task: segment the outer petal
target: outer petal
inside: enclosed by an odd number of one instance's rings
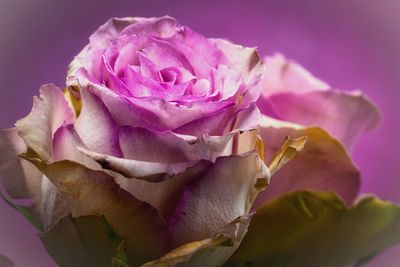
[[[119,187],[110,176],[102,172],[90,170],[83,166],[74,162],[68,161],[62,161],[47,165],[38,159],[25,157],[41,170],[64,195],[70,204],[73,216],[92,215],[103,215],[118,235],[125,238],[126,242],[126,251],[132,265],[137,266],[145,261],[159,257],[167,249],[168,241],[168,234],[166,226],[162,221],[156,210],[146,203],[140,201]]]
[[[359,92],[348,93],[335,90],[330,90],[326,91],[317,91],[302,93],[276,93],[261,101],[261,111],[268,115],[279,119],[296,123],[307,126],[313,126],[317,125],[327,130],[349,147],[357,138],[362,133],[376,127],[380,120],[380,116],[379,112],[369,99]]]
[[[305,266],[314,267],[321,266],[330,267],[352,265],[359,261],[375,254],[387,247],[400,242],[400,207],[385,201],[380,200],[374,197],[365,197],[361,199],[351,208],[347,208],[335,194],[324,192],[306,192],[294,192],[280,197],[266,204],[258,209],[250,224],[248,232],[239,248],[230,260],[230,266],[242,266],[249,262],[253,266]]]
[[[206,176],[212,166],[212,163],[207,161],[201,161],[196,164],[185,171],[181,173],[171,176],[167,179],[156,183],[141,179],[128,179],[124,176],[113,173],[112,174],[115,180],[122,188],[130,193],[140,200],[148,203],[158,210],[164,221],[169,222],[187,186],[197,180],[201,179]]]
[[[178,245],[206,238],[220,232],[224,225],[244,214],[247,214],[255,197],[260,190],[259,184],[263,183],[265,185],[269,176],[268,170],[255,152],[244,156],[219,157],[207,175],[191,184],[186,189],[170,222],[174,245]]]
[[[52,149],[53,147],[52,142],[53,136],[57,129],[64,124],[68,124],[72,123],[74,115],[67,102],[64,97],[63,91],[59,88],[51,84],[43,85],[40,89],[40,97],[34,97],[33,107],[31,113],[26,117],[16,122],[16,127],[27,146],[31,148],[44,160],[50,160],[53,152]]]
[[[117,254],[118,248],[123,243],[123,239],[116,234],[103,216],[85,216],[74,218],[70,216],[66,216],[52,229],[44,233],[38,234],[48,252],[59,266],[86,266],[107,267],[111,266],[112,259]]]
[[[282,55],[275,55],[274,57],[266,59],[265,70],[263,82],[262,98],[259,99],[258,105],[262,113],[275,118],[296,123],[307,126],[320,126],[327,130],[349,147],[362,132],[370,130],[377,126],[380,119],[380,113],[370,100],[359,92],[345,92],[332,89],[326,84],[312,76],[309,72],[296,63],[285,59]]]
[[[260,195],[256,201],[254,208],[255,209],[274,198],[278,197],[282,194],[293,191],[312,189],[310,190],[332,191],[337,192],[340,197],[349,205],[353,202],[358,193],[360,185],[360,180],[359,173],[342,145],[323,130],[319,128],[304,128],[297,126],[289,125],[264,117],[260,131],[265,145],[266,162],[270,161],[273,155],[279,148],[286,136],[296,137],[301,136],[307,136],[308,140],[303,151],[299,154],[273,176],[273,180],[267,190]]]
[[[243,154],[259,148],[262,142],[257,131],[253,129],[247,130],[241,130],[237,129],[224,136],[211,136],[205,135],[200,138],[190,136],[176,135],[170,132],[160,133],[150,131],[142,129],[135,129],[131,127],[125,127],[127,132],[123,133],[120,140],[121,147],[124,147],[124,158],[116,157],[94,152],[84,148],[78,148],[81,152],[101,165],[103,169],[111,171],[110,175],[120,174],[127,178],[135,178],[153,182],[158,182],[163,181],[183,172],[196,164],[200,161],[209,161],[214,162],[218,157]],[[241,120],[240,114],[234,125],[242,125],[246,129],[246,123]],[[151,145],[146,146],[148,138],[145,137],[151,135],[155,143]],[[139,143],[133,146],[130,143],[137,137]],[[151,151],[152,158],[143,155],[139,152],[148,153]],[[175,153],[181,153],[177,156],[174,158]],[[154,153],[161,154],[155,157]],[[143,152],[145,147],[149,148]],[[147,161],[149,160],[160,160],[158,161]],[[167,155],[171,155],[169,160]],[[260,154],[264,151],[258,151]]]
[[[81,150],[96,160],[106,169],[110,169],[109,174],[113,176],[117,183],[123,188],[139,199],[147,202],[157,209],[167,223],[168,222],[187,186],[208,175],[209,172],[213,165],[211,161],[200,160],[195,162],[177,163],[164,163],[144,162],[126,159],[117,158],[109,156],[94,154],[93,152]],[[262,159],[263,148],[261,140],[257,131],[247,131],[249,132],[237,133],[230,138],[233,138],[229,155],[236,154],[242,154],[251,151],[257,150]],[[179,171],[169,172],[168,168],[179,166],[180,165],[186,168]],[[157,168],[164,165],[165,169]],[[209,145],[205,142],[202,146]],[[191,151],[185,151],[188,155]],[[196,143],[191,145],[196,147]],[[161,173],[156,172],[161,171]]]
[[[266,57],[264,61],[265,63],[265,67],[263,79],[263,86],[262,95],[265,97],[276,93],[291,92],[306,92],[322,90],[329,90],[331,86],[316,78],[309,72],[295,62],[289,60],[280,54],[276,54],[271,57]]]
[[[20,136],[18,136],[17,129],[13,128],[11,129],[3,130],[0,134],[0,173],[3,184],[9,196],[13,198],[36,198],[40,193],[40,187],[42,178],[40,172],[38,172],[34,166],[28,162],[19,158],[18,155],[26,151],[26,146]]]
[[[61,194],[43,174],[34,166],[29,162],[17,156],[26,151],[26,147],[22,140],[17,134],[17,129],[4,130],[0,136],[0,148],[2,152],[0,160],[0,173],[3,184],[9,196],[16,202],[16,199],[30,199],[30,206],[22,206],[5,199],[8,204],[15,208],[20,212],[35,226],[41,230],[48,229],[69,211],[66,205],[66,201],[62,199]]]
[[[159,182],[167,179],[175,175],[183,172],[192,166],[196,164],[196,162],[165,163],[161,162],[150,162],[126,159],[107,155],[94,152],[81,148],[78,149],[84,154],[100,164],[103,169],[111,171],[122,175],[127,178],[134,178],[146,180],[152,182]]]
[[[144,264],[142,267],[159,267],[182,266],[200,267],[204,266],[211,267],[217,267],[222,265],[232,254],[238,247],[246,232],[250,218],[250,216],[243,216],[238,218],[226,225],[221,233],[209,238],[189,243],[182,246],[168,253],[159,259],[155,261]]]

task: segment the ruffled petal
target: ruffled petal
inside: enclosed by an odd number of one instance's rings
[[[250,84],[254,78],[263,74],[263,65],[262,60],[258,54],[256,48],[249,48],[234,44],[226,40],[218,39],[209,39],[210,42],[214,43],[216,47],[224,53],[226,62],[224,63],[230,66],[243,75],[243,78],[246,84]]]
[[[79,85],[80,83],[77,71],[83,68],[90,71],[91,74],[101,73],[100,67],[102,58],[101,56],[102,52],[106,49],[111,40],[117,37],[123,29],[129,25],[137,22],[138,18],[126,17],[128,18],[113,18],[109,20],[104,24],[97,29],[90,37],[90,43],[85,47],[82,50],[74,59],[70,64],[68,68],[67,81],[67,86]]]
[[[260,131],[265,147],[266,162],[270,162],[272,156],[276,153],[287,136],[294,137],[307,136],[308,140],[303,150],[293,159],[289,162],[273,176],[271,184],[266,191],[259,195],[254,206],[254,210],[265,203],[285,193],[300,190],[309,190],[331,191],[335,192],[349,205],[353,202],[357,195],[360,187],[360,176],[358,171],[352,162],[345,149],[339,142],[322,129],[318,128],[304,128],[300,126],[285,123],[264,117]]]
[[[23,138],[26,145],[32,149],[44,160],[50,160],[53,153],[52,139],[54,134],[59,127],[65,124],[69,124],[73,122],[74,115],[67,102],[64,97],[63,91],[59,88],[51,84],[43,85],[40,89],[40,97],[34,97],[33,107],[31,113],[26,117],[16,122],[16,128],[18,129],[19,135]]]

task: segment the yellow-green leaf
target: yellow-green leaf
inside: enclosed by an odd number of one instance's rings
[[[299,191],[284,195],[266,204],[259,209],[250,224],[248,232],[239,248],[229,261],[229,266],[248,266],[277,267],[281,266],[290,267],[298,266],[317,267],[326,267],[343,266],[357,261],[378,252],[391,245],[400,242],[400,206],[384,201],[372,196],[362,197],[353,207],[349,208],[333,193],[323,192]]]

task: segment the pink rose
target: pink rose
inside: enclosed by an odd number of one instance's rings
[[[224,262],[239,244],[248,226],[250,205],[259,191],[266,185],[270,173],[255,150],[261,142],[257,131],[260,113],[255,103],[260,94],[263,65],[254,48],[247,48],[219,39],[207,39],[169,17],[156,18],[126,18],[109,20],[90,37],[90,42],[71,63],[67,79],[68,88],[63,90],[53,85],[44,85],[35,99],[31,113],[16,123],[16,128],[3,133],[3,146],[8,150],[1,162],[10,162],[3,170],[7,177],[4,181],[9,195],[14,198],[31,197],[33,202],[29,215],[43,231],[57,231],[57,225],[67,224],[81,216],[102,215],[119,237],[123,237],[129,262],[135,266],[156,259],[171,250],[187,243],[222,235],[234,245],[230,249],[218,250],[212,262]],[[64,264],[66,258],[57,253],[62,250],[63,241],[44,237],[43,242],[57,263]],[[23,159],[15,158],[23,152]],[[88,267],[95,263],[88,261]]]
[[[386,235],[399,229],[400,207],[373,197],[366,197],[356,202],[360,185],[360,176],[347,151],[360,134],[378,125],[379,113],[372,103],[360,93],[338,91],[314,77],[300,66],[279,55],[266,58],[264,65],[253,48],[247,48],[219,39],[207,39],[170,17],[110,19],[90,37],[89,43],[70,64],[65,90],[50,84],[41,87],[39,97],[35,97],[31,113],[16,123],[16,128],[4,130],[0,136],[0,174],[8,196],[1,195],[6,202],[19,211],[40,230],[39,236],[48,252],[60,266],[223,266],[311,266],[341,266],[369,256],[398,241],[395,235]],[[30,200],[29,205],[18,203],[21,198]]]

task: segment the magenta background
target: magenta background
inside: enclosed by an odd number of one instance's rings
[[[51,81],[62,87],[67,65],[73,57],[86,43],[90,33],[112,16],[158,16],[169,14],[206,36],[227,38],[248,46],[258,46],[261,54],[270,54],[278,51],[296,60],[315,74],[335,87],[348,90],[361,89],[373,99],[381,109],[384,119],[380,128],[364,136],[354,148],[353,155],[363,174],[363,192],[371,192],[394,201],[400,202],[399,122],[400,80],[400,1],[348,0],[323,1],[319,0],[287,1],[169,1],[161,0],[133,1],[69,0],[65,1],[43,0],[0,0],[0,128],[12,127],[14,121],[30,112],[33,95],[37,94],[40,85]],[[45,252],[35,234],[35,230],[27,224],[21,216],[0,201],[0,253],[14,259],[17,267],[46,267],[55,265]],[[389,267],[400,266],[400,247],[389,250],[369,263],[368,267]]]

